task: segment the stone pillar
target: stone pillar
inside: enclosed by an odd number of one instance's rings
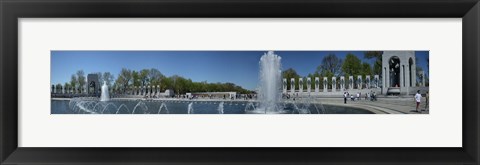
[[[161,85],[157,85],[157,93],[156,91],[157,98],[159,96],[161,91],[160,86]]]
[[[328,92],[328,77],[323,77],[323,92]]]
[[[362,89],[363,87],[363,80],[361,75],[358,75],[357,78],[357,89]]]
[[[291,78],[291,85],[290,83],[291,87],[291,94],[293,95],[295,92],[295,79],[293,78]]]
[[[308,77],[307,80],[307,91],[310,95],[311,89],[311,77]]]
[[[370,89],[371,85],[371,82],[370,75],[366,75],[366,81],[365,79],[366,88],[369,89]]]
[[[332,77],[332,81],[331,79],[332,85],[332,92],[338,91],[337,90],[337,84],[336,80],[337,82],[336,77]]]
[[[283,93],[286,94],[287,92],[287,79],[285,78],[283,78],[282,85]]]
[[[350,90],[353,89],[354,85],[354,81],[353,76],[349,76],[349,81],[348,82],[349,86],[348,86]]]
[[[410,73],[412,78],[412,87],[415,87],[417,82],[416,73],[416,63],[415,59],[413,59],[413,63],[411,67],[412,68],[411,70],[412,72]]]
[[[147,86],[147,95],[151,95],[151,86],[149,86],[151,85]]]
[[[318,93],[319,91],[319,86],[320,82],[318,81],[320,81],[319,78],[320,77],[315,77],[315,93]]]
[[[373,81],[375,89],[376,88],[380,87],[379,86],[379,75],[374,75],[374,80]]]
[[[299,78],[298,82],[299,84],[299,93],[302,94],[303,92],[303,78]]]
[[[398,87],[405,87],[405,65],[400,65],[400,84],[399,82]],[[403,62],[402,60],[401,63]]]
[[[382,94],[386,94],[387,90],[389,86],[389,71],[390,73],[389,68],[388,70],[385,66],[383,69],[382,75],[383,73],[382,82]]]
[[[345,78],[344,76],[340,76],[340,88],[342,91],[345,90],[345,81],[346,83]]]

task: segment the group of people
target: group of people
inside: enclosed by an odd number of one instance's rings
[[[424,110],[422,110],[418,111],[421,106],[422,98],[422,94],[420,94],[420,90],[417,90],[417,92],[414,96],[414,100],[416,104],[416,108],[414,112],[415,112],[426,111],[428,110],[429,100],[429,92],[427,91],[425,95],[425,103]],[[361,93],[359,92],[356,94],[352,94],[352,95],[348,92],[344,92],[344,104],[347,104],[348,97],[349,98],[353,101],[357,100],[361,100]],[[372,93],[366,93],[365,96],[365,100],[376,101],[376,93],[374,92],[370,92]]]
[[[419,111],[418,111],[420,106],[421,106],[422,95],[420,94],[420,90],[417,90],[417,92],[414,97],[414,100],[416,104],[416,108],[415,112],[421,112]],[[425,111],[428,110],[429,98],[429,92],[427,91],[425,95],[425,109],[424,109]],[[423,111],[422,109],[421,111]]]
[[[361,100],[362,95],[361,92],[359,92],[356,94],[352,94],[352,95],[348,92],[344,92],[344,104],[347,104],[347,99],[349,98],[352,100],[350,101]],[[377,100],[376,98],[376,94],[375,92],[371,92],[369,93],[365,93],[365,100],[375,101]]]

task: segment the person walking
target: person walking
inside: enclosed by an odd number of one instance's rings
[[[348,93],[344,92],[344,104],[348,103],[347,102],[347,94]]]
[[[414,97],[416,104],[416,112],[419,112],[418,109],[420,105],[421,99],[422,97],[420,93],[420,90],[417,90],[417,92]]]

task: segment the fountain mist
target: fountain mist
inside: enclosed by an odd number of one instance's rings
[[[104,81],[104,83],[101,88],[101,94],[100,101],[109,101],[110,97],[109,96],[108,86],[106,85],[106,81]]]
[[[269,51],[261,57],[259,63],[260,67],[259,74],[258,99],[260,101],[260,105],[258,108],[265,111],[265,113],[273,111],[278,111],[277,103],[281,97],[281,93],[280,89],[281,85],[281,57],[273,53],[273,51]]]

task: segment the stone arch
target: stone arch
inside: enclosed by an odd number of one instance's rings
[[[400,71],[401,67],[400,65],[401,63],[400,58],[397,56],[393,56],[388,60],[389,68],[389,78],[390,76],[389,84],[390,86],[388,87],[400,87],[401,81]]]
[[[411,74],[417,72],[411,69],[413,69],[413,65],[415,65],[413,59],[410,57],[408,61],[409,67],[408,66],[409,72],[407,73],[411,73],[409,75],[409,86],[411,87],[415,85],[415,84],[412,83],[414,82],[413,79],[417,77],[415,77],[411,76],[414,74]]]

